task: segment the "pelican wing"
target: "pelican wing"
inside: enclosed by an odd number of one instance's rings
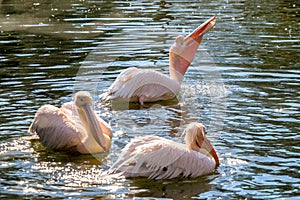
[[[195,151],[188,150],[185,145],[178,143],[156,136],[147,136],[135,139],[124,148],[119,158],[110,169],[110,173],[120,172],[127,177],[146,177],[156,179],[169,179],[179,177],[195,177],[213,172],[215,165],[213,160],[206,156]]]
[[[131,67],[122,71],[118,76],[114,82],[110,87],[109,90],[111,94],[115,94],[116,93],[123,88],[126,83],[132,79],[135,75],[139,73],[139,69],[135,67]]]
[[[215,169],[216,164],[213,158],[208,156],[204,154],[202,154],[196,151],[185,149],[184,153],[180,156],[178,160],[171,165],[165,168],[163,173],[159,173],[159,171],[154,173],[156,179],[174,178],[177,177],[196,177],[212,173]]]
[[[168,99],[172,98],[179,93],[180,89],[180,84],[176,81],[161,73],[153,70],[140,70],[134,67],[132,67],[123,71],[117,78],[113,84],[109,89],[111,97],[111,99],[115,99],[120,98],[125,99],[129,99],[133,97],[139,97],[143,96],[147,98],[153,99],[155,101],[164,96]]]
[[[32,123],[29,128],[29,133],[36,133],[39,137],[41,142],[46,146],[51,148],[55,150],[62,150],[69,149],[74,147],[81,142],[80,139],[80,133],[75,126],[74,122],[70,118],[67,113],[61,111],[63,110],[51,105],[44,105],[38,110]],[[69,111],[72,112],[72,110]]]

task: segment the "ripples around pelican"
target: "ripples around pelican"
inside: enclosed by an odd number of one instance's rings
[[[0,83],[1,87],[0,98],[0,169],[0,197],[9,199],[20,198],[77,198],[130,199],[136,197],[141,199],[156,198],[188,199],[192,198],[211,199],[221,198],[296,199],[300,196],[299,189],[299,119],[300,96],[299,43],[299,4],[294,0],[276,1],[188,1],[113,1],[107,2],[97,1],[63,0],[58,2],[41,0],[25,1],[7,0],[0,3]],[[117,158],[122,148],[135,136],[152,134],[182,142],[180,135],[185,125],[193,121],[203,122],[208,128],[208,137],[214,145],[219,155],[221,163],[217,173],[195,179],[156,181],[141,179],[128,180],[118,177],[107,177],[105,172]],[[44,147],[37,141],[28,141],[30,136],[27,131],[37,109],[42,105],[50,103],[57,106],[72,99],[73,92],[80,89],[86,89],[93,93],[98,115],[110,123],[114,130],[112,150],[108,153],[90,156],[58,152],[54,152]],[[100,102],[97,96],[110,86],[118,74],[127,67],[137,67],[157,70],[168,74],[168,50],[177,34],[185,34],[213,15],[217,15],[217,22],[215,28],[207,34],[194,60],[185,77],[180,95],[177,100],[150,104],[148,109],[140,109],[138,104],[122,105]]]

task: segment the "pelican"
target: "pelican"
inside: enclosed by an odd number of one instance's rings
[[[194,122],[188,125],[183,134],[185,134],[185,140],[186,144],[179,143],[160,137],[151,135],[142,137],[138,137],[134,139],[128,144],[125,146],[116,162],[110,167],[109,172],[110,174],[115,173],[119,173],[127,178],[140,177],[146,177],[150,179],[166,179],[190,177],[196,177],[208,174],[213,173],[218,166],[220,165],[218,156],[212,145],[205,135],[205,127],[203,124]]]
[[[134,102],[138,102],[143,106],[145,102],[155,102],[155,101],[172,99],[180,92],[181,84],[184,75],[190,65],[199,46],[203,38],[203,35],[213,28],[216,22],[216,17],[214,16],[202,24],[191,33],[185,37],[181,36],[177,37],[174,44],[171,46],[169,56],[169,69],[170,77],[155,70],[149,70],[139,69],[135,67],[131,67],[126,69],[120,73],[114,82],[105,93],[99,97],[105,100],[117,100]]]
[[[32,123],[29,128],[29,132],[37,134],[41,142],[46,146],[55,150],[68,150],[77,151],[83,154],[87,154],[103,152],[109,150],[111,143],[112,131],[110,126],[103,120],[97,116],[92,107],[92,98],[89,92],[85,91],[80,91],[75,94],[74,101],[65,103],[60,108],[50,105],[45,105],[39,108]]]

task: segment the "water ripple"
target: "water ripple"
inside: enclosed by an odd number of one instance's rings
[[[95,1],[61,1],[55,4],[39,1],[23,3],[3,1],[0,7],[0,89],[0,139],[0,169],[0,196],[4,198],[90,198],[98,197],[110,199],[117,198],[201,198],[205,199],[230,198],[278,199],[287,198],[296,199],[299,195],[299,110],[300,104],[299,77],[299,5],[292,1],[273,2],[249,1],[242,2],[238,0],[217,2],[207,1],[200,3],[196,0],[188,1],[113,1],[109,2]],[[153,134],[177,141],[182,142],[181,134],[186,124],[193,121],[202,121],[208,128],[208,135],[219,155],[221,162],[218,173],[194,179],[163,181],[153,181],[141,179],[131,180],[104,176],[104,172],[115,161],[123,147],[135,136]],[[28,128],[39,106],[50,103],[57,106],[72,99],[73,92],[80,89],[87,89],[91,91],[96,102],[97,114],[110,122],[114,130],[113,145],[110,153],[100,157],[76,155],[51,151],[35,141],[28,141]],[[184,79],[180,96],[174,101],[151,104],[149,109],[142,109],[136,104],[122,106],[99,102],[98,95],[110,86],[118,74],[127,67],[136,67],[157,70],[168,74],[168,49],[177,35],[189,33],[202,22],[213,15],[217,15],[217,23],[213,30],[206,35],[196,56]]]

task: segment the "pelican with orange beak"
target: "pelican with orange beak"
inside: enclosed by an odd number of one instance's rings
[[[112,85],[108,89],[108,91],[101,96],[102,99],[109,100],[117,100],[135,102],[139,102],[142,106],[146,102],[156,102],[154,101],[173,99],[180,91],[182,81],[185,73],[193,60],[199,46],[203,38],[203,35],[213,28],[216,22],[216,17],[214,16],[202,24],[191,33],[185,37],[183,36],[179,36],[175,39],[175,43],[171,46],[169,56],[169,70],[170,76],[166,75],[154,70],[139,69],[135,67],[131,67],[126,69],[120,73]]]
[[[150,179],[170,179],[175,178],[196,177],[213,173],[220,164],[218,156],[214,148],[205,135],[205,127],[203,124],[194,122],[188,125],[184,132],[186,144],[179,143],[160,137],[152,135],[136,138],[126,145],[117,161],[113,164],[109,170],[110,173],[119,173],[127,178],[140,177],[146,177]]]

